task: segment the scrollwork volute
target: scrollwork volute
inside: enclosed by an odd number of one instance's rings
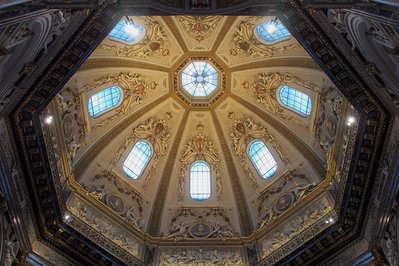
[[[220,21],[222,17],[220,16],[177,16],[178,20],[181,24],[186,32],[191,36],[197,41],[200,42],[210,35]]]
[[[165,48],[165,43],[167,39],[166,32],[160,22],[153,18],[149,17],[141,17],[145,24],[144,28],[146,29],[144,39],[140,42],[136,44],[130,45],[125,45],[122,47],[119,45],[115,45],[103,44],[101,47],[106,50],[114,51],[117,56],[124,57],[139,57],[146,58],[146,57],[158,54],[162,56],[166,56],[169,55],[170,51],[169,49]]]
[[[131,134],[125,137],[124,142],[120,146],[109,166],[109,169],[115,166],[121,158],[125,152],[129,145],[141,139],[146,139],[152,145],[153,151],[153,156],[151,160],[151,166],[144,181],[143,187],[146,191],[149,181],[153,172],[156,168],[158,164],[160,158],[165,155],[168,146],[168,142],[170,135],[168,128],[167,122],[172,116],[171,112],[167,112],[162,119],[156,120],[154,118],[150,118],[133,129]]]
[[[239,159],[240,164],[249,177],[253,186],[256,188],[258,187],[257,179],[253,176],[253,172],[250,168],[247,162],[249,160],[247,152],[247,148],[250,142],[256,139],[262,140],[266,143],[271,146],[278,155],[280,159],[284,164],[288,164],[288,160],[284,154],[280,146],[272,135],[260,124],[254,121],[254,119],[249,117],[243,120],[236,118],[235,112],[229,112],[228,116],[233,122],[233,130],[230,134],[230,138],[232,141],[234,149],[234,153]]]
[[[280,86],[285,85],[298,85],[301,87],[314,91],[316,90],[316,86],[296,76],[289,73],[270,72],[266,73],[259,73],[256,80],[251,83],[247,81],[243,81],[242,85],[244,89],[251,90],[255,94],[257,98],[257,102],[266,108],[270,112],[279,116],[289,122],[293,122],[299,126],[307,128],[308,124],[302,119],[300,119],[298,115],[293,115],[292,112],[287,109],[282,107],[277,98],[277,91]]]
[[[189,168],[192,163],[197,160],[203,160],[210,164],[212,172],[216,175],[216,195],[218,200],[222,200],[222,183],[221,181],[222,171],[219,166],[220,160],[218,153],[215,150],[213,143],[207,139],[207,137],[203,134],[204,126],[198,123],[197,128],[198,133],[190,140],[186,144],[179,161],[181,165],[178,171],[178,201],[184,201],[186,177],[189,175]]]
[[[255,23],[260,17],[249,17],[247,20],[241,21],[237,27],[237,30],[233,34],[234,48],[230,49],[230,55],[237,56],[244,54],[254,57],[271,57],[277,54],[281,54],[286,51],[294,49],[300,46],[298,43],[277,46],[275,45],[267,45],[258,40],[256,36],[254,35]]]
[[[155,82],[151,82],[149,83],[145,82],[141,74],[133,73],[121,73],[116,75],[112,74],[95,80],[91,83],[86,85],[81,88],[81,91],[87,92],[93,90],[97,88],[105,85],[114,86],[118,86],[122,89],[123,93],[123,99],[121,103],[115,110],[112,115],[104,118],[99,121],[96,120],[91,127],[93,131],[95,130],[111,121],[115,120],[122,115],[126,115],[137,106],[143,103],[144,97],[149,90],[153,90],[159,85]]]

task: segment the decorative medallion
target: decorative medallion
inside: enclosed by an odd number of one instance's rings
[[[275,201],[275,203],[274,208],[277,213],[281,213],[285,211],[290,207],[292,206],[295,200],[294,197],[293,193],[284,193],[278,197]]]
[[[209,237],[212,232],[212,228],[206,223],[202,222],[198,223],[194,223],[194,224],[190,226],[189,231],[190,236],[194,238],[204,238]]]
[[[66,140],[67,143],[71,141],[72,141],[74,135],[75,129],[75,121],[71,114],[70,113],[66,113],[63,118],[62,123],[63,130],[64,132],[64,136]]]
[[[126,209],[126,206],[124,202],[120,197],[115,194],[109,194],[111,195],[107,195],[106,200],[107,205],[113,209],[113,210],[119,214],[121,214],[125,213]]]

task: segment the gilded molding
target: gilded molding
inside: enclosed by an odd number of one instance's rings
[[[177,19],[189,36],[196,40],[199,43],[209,36],[216,27],[222,18],[221,16],[177,16]]]

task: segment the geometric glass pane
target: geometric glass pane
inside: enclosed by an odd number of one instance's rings
[[[202,161],[198,161],[193,163],[190,170],[190,196],[195,200],[205,200],[209,198],[211,194],[211,178],[210,167],[206,162]]]
[[[183,89],[187,91],[191,96],[196,97],[206,97],[210,95],[217,87],[218,83],[218,73],[216,69],[209,63],[205,61],[196,61],[189,64],[183,71],[181,75],[181,81]]]
[[[123,165],[123,169],[126,174],[127,175],[131,178],[133,179],[137,179],[140,177],[148,163],[151,157],[153,152],[152,151],[151,145],[145,141],[140,140],[136,143],[124,162]]]
[[[286,28],[280,21],[276,21],[277,23],[274,32],[270,33],[268,31],[268,26],[275,22],[272,20],[269,21],[264,23],[256,27],[256,30],[259,35],[263,40],[264,41],[270,43],[275,43],[275,42],[289,39],[291,35],[289,31]]]
[[[121,97],[121,93],[120,88],[116,86],[111,87],[103,90],[91,96],[88,102],[88,111],[91,117],[95,117],[108,111],[116,107],[120,101]]]
[[[117,41],[131,45],[140,42],[144,37],[144,28],[140,25],[136,23],[127,23],[126,20],[121,20],[112,30],[108,35],[109,39],[116,41]]]
[[[249,148],[249,156],[253,164],[262,178],[266,179],[272,176],[276,173],[277,169],[277,163],[276,161],[266,146],[263,141],[257,140],[253,142],[252,143]]]
[[[280,87],[280,92],[279,94],[280,100],[283,104],[286,107],[301,115],[305,116],[309,116],[311,112],[312,108],[312,103],[308,95],[300,91],[285,85],[285,86]]]

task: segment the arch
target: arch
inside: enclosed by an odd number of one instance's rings
[[[90,116],[92,117],[96,117],[109,111],[115,108],[120,102],[122,97],[121,96],[121,91],[120,87],[116,86],[113,86],[106,89],[102,90],[91,96],[88,102],[88,111]]]
[[[211,192],[211,172],[210,167],[208,163],[204,161],[196,161],[191,165],[190,172],[190,195],[192,199],[201,201],[202,200],[206,200],[210,198]]]
[[[301,115],[306,117],[310,115],[312,108],[312,103],[310,97],[306,94],[298,90],[293,88],[286,85],[280,87],[279,92],[279,99],[283,106]]]
[[[133,179],[137,179],[141,176],[149,162],[152,156],[153,152],[151,145],[147,141],[139,140],[134,146],[129,154],[123,164],[123,169],[126,175]]]
[[[254,140],[250,145],[248,151],[249,158],[261,177],[264,179],[266,179],[272,176],[276,173],[277,169],[277,163],[273,156],[268,149],[263,141],[259,140]]]
[[[287,28],[285,27],[283,23],[278,20],[274,21],[275,20],[271,20],[257,26],[256,28],[256,32],[261,41],[267,44],[272,44],[278,42],[287,40],[291,38],[291,35]],[[274,24],[275,25],[275,29],[273,33],[268,32],[269,27]]]
[[[145,30],[140,24],[134,23],[130,24],[125,20],[121,20],[111,31],[108,35],[108,38],[111,40],[120,42],[128,45],[132,45],[138,43],[143,39],[145,34]]]

